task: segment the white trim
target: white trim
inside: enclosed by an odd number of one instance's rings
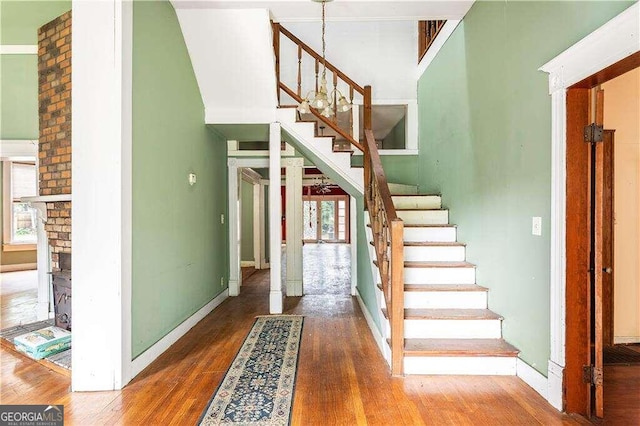
[[[524,361],[517,357],[516,366],[516,375],[531,387],[542,396],[547,399],[548,386],[548,382],[547,378]]]
[[[0,272],[4,273],[5,272],[13,272],[31,270],[36,270],[37,268],[37,263],[21,263],[23,264],[18,264],[0,265]]]
[[[255,265],[255,261],[242,261],[241,259],[240,266],[243,267],[254,267]]]
[[[269,123],[275,121],[275,112],[276,108],[272,107],[264,108],[214,108],[205,106],[205,124],[250,124]]]
[[[74,36],[72,41],[74,74],[72,98],[72,144],[74,160],[72,164],[73,181],[72,226],[74,296],[72,302],[74,317],[74,340],[72,382],[72,391],[120,390],[130,379],[131,353],[131,212],[130,187],[131,143],[132,3],[125,0],[116,0],[88,3],[81,0],[74,0],[72,17]]]
[[[358,235],[357,218],[358,213],[357,206],[357,201],[355,197],[349,195],[350,203],[349,209],[350,221],[349,232],[350,234],[349,239],[350,243],[351,267],[350,269],[351,273],[351,295],[356,297],[357,293],[358,273],[357,275],[358,267],[357,246],[358,242],[357,233]]]
[[[636,343],[640,342],[640,336],[617,336],[615,337],[614,338],[614,344],[627,344]]]
[[[543,71],[549,73],[549,91],[551,95],[552,115],[552,175],[551,204],[550,315],[550,337],[551,341],[547,392],[545,397],[556,409],[563,410],[563,378],[565,362],[566,330],[566,248],[565,244],[566,222],[566,89],[581,80],[640,50],[640,39],[637,34],[640,23],[640,5],[636,3],[540,68]]]
[[[636,2],[624,11],[584,38],[541,67],[540,70],[549,73],[549,93],[566,88],[640,50],[640,4]]]
[[[384,348],[386,345],[388,349],[387,343],[378,329],[373,319],[360,295],[358,290],[355,295],[368,326],[379,349],[384,358],[389,362],[389,360],[385,353],[388,350]]]
[[[239,169],[237,162],[234,158],[228,158],[228,218],[227,218],[229,238],[229,272],[228,288],[230,296],[238,296],[240,293],[240,289],[242,281],[241,264],[240,265],[241,257],[240,253],[241,247],[241,222],[240,218],[241,212],[240,176]]]
[[[58,194],[54,195],[39,196],[29,197],[21,197],[20,200],[24,202],[37,203],[62,202],[72,201],[72,194]]]
[[[416,79],[419,80],[449,38],[462,20],[447,20],[434,41],[427,51],[418,65],[416,75]]]
[[[25,157],[26,157],[32,160],[38,157],[38,140],[24,139],[2,139],[0,142],[0,158],[3,160],[7,159],[12,160],[19,161]]]
[[[281,196],[281,160],[280,156],[282,136],[281,133],[281,127],[279,123],[274,122],[270,124],[269,135],[269,177],[270,181],[269,190],[269,224],[270,270],[270,283],[269,310],[270,314],[279,314],[283,312],[283,288],[281,269],[282,243],[281,234],[281,217],[282,213]]]
[[[238,141],[234,140],[227,140],[227,153],[228,157],[268,157],[270,151],[266,150],[238,150]],[[293,147],[289,144],[285,142],[285,149],[281,151],[281,156],[286,157],[291,157],[295,156],[295,151]]]
[[[38,45],[36,44],[34,45],[0,45],[0,54],[3,55],[7,54],[28,55],[37,55],[38,51]]]
[[[182,337],[199,322],[229,297],[228,290],[225,290],[171,331],[160,340],[144,352],[134,359],[131,363],[131,372],[132,378],[137,375],[155,360],[172,345]]]

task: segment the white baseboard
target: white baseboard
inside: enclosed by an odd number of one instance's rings
[[[364,316],[366,321],[371,331],[381,353],[385,359],[389,363],[387,355],[388,350],[385,349],[386,343],[382,335],[378,329],[373,319],[360,295],[358,289],[355,297],[356,297]]]
[[[622,344],[639,343],[640,341],[640,336],[617,336],[619,337],[614,337],[614,344]]]
[[[517,357],[516,368],[516,375],[532,388],[544,398],[548,400],[548,382],[547,378],[528,364],[521,359]]]
[[[0,268],[0,272],[15,272],[20,271],[33,270],[37,269],[37,263],[23,263],[21,264],[1,265]]]
[[[241,261],[240,264],[241,267],[254,267],[255,265],[255,261]]]
[[[131,380],[149,365],[192,328],[207,315],[223,302],[229,296],[228,289],[225,290],[190,317],[184,321],[159,341],[137,357],[131,363]]]

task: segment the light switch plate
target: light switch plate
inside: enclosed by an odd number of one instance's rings
[[[224,219],[225,221],[224,214],[221,214],[220,218],[221,224],[224,224]]]
[[[542,226],[541,217],[532,217],[532,235],[539,236],[543,235],[542,234]]]

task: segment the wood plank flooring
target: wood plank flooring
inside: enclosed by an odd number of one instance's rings
[[[341,294],[322,294],[286,299],[286,312],[306,315],[303,334],[292,421],[294,425],[527,425],[580,424],[581,420],[559,413],[517,377],[454,377],[418,376],[403,378],[392,377],[374,342],[357,302],[346,290]],[[92,425],[115,424],[195,424],[251,327],[255,316],[268,312],[268,271],[257,271],[244,282],[241,296],[229,299],[202,321],[121,391],[81,393],[70,393],[70,379],[4,348],[0,348],[1,384],[0,403],[65,404],[66,424]]]

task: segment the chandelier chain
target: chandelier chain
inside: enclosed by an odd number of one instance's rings
[[[327,76],[326,75],[326,58],[325,53],[326,49],[325,32],[325,11],[326,1],[322,1],[322,46],[323,68],[323,77]]]

